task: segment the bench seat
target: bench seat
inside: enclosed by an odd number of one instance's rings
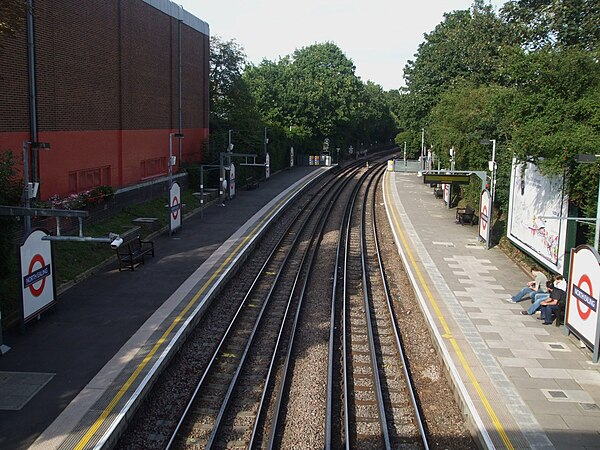
[[[139,226],[136,230],[125,233],[122,235],[123,243],[119,247],[115,249],[119,263],[119,271],[126,269],[134,272],[135,265],[144,264],[146,255],[155,256],[154,249],[154,242],[152,241],[142,240],[139,233]]]
[[[464,208],[457,208],[456,213],[456,223],[463,225],[467,223],[471,225],[475,224],[476,219],[475,215],[475,211],[472,207],[468,206]]]

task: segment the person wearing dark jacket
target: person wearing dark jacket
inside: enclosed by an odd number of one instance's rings
[[[550,325],[553,319],[552,316],[554,312],[558,311],[561,307],[564,309],[566,302],[566,292],[554,286],[548,286],[548,290],[550,291],[550,297],[540,303],[541,313],[541,317],[544,325]]]

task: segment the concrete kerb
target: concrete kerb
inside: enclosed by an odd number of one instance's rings
[[[325,170],[292,195],[285,203],[261,228],[251,241],[236,258],[219,280],[213,284],[205,300],[196,310],[191,312],[189,317],[169,345],[163,351],[139,385],[134,394],[122,408],[117,418],[100,439],[103,448],[110,448],[114,445],[141,404],[147,393],[154,385],[168,363],[185,342],[187,338],[193,331],[214,299],[227,283],[237,272],[241,264],[245,261],[267,231],[270,224],[288,209],[298,195],[310,187],[327,172]]]

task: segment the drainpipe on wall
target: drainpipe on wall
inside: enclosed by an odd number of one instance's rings
[[[184,19],[183,15],[184,11],[183,6],[180,5],[178,25],[178,65],[179,99],[179,115],[178,134],[181,135],[182,133],[182,53],[181,49],[182,43],[182,23]],[[179,161],[179,167],[181,167],[182,161],[182,139],[178,139]]]
[[[38,142],[37,107],[36,81],[35,58],[34,22],[33,13],[33,0],[27,0],[27,20],[26,24],[27,30],[28,71],[29,85],[29,106],[30,128],[30,142]],[[30,152],[31,170],[32,174],[31,180],[35,182],[39,181],[39,173],[38,152],[29,150]]]

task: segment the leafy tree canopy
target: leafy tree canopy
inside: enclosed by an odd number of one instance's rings
[[[496,15],[490,5],[484,5],[482,0],[476,0],[471,10],[456,11],[444,15],[444,20],[431,33],[425,34],[424,42],[419,46],[415,61],[409,61],[404,70],[407,89],[414,97],[410,99],[412,106],[413,123],[421,123],[429,111],[439,99],[443,91],[452,87],[454,83],[464,80],[478,84],[494,82],[496,78],[496,70],[500,56],[501,49],[505,46],[513,44],[514,40],[507,25]]]
[[[302,48],[276,62],[265,60],[256,67],[249,67],[244,76],[249,84],[263,118],[271,125],[286,130],[288,137],[296,141],[303,140],[310,146],[326,138],[330,138],[334,147],[346,147],[351,144],[389,140],[394,134],[395,125],[382,89],[373,83],[363,84],[355,74],[355,66],[334,43],[321,43]]]
[[[600,43],[600,2],[596,0],[520,0],[507,2],[502,9],[502,14],[506,21],[514,27],[514,32],[519,38],[521,43],[524,47],[532,50],[550,47],[571,47],[576,46],[588,50],[598,50]]]
[[[254,152],[257,148],[261,148],[263,124],[258,113],[254,100],[243,77],[243,73],[247,66],[246,56],[241,46],[235,40],[225,41],[214,35],[211,39],[210,72],[210,152],[212,159],[217,159],[218,152],[226,151],[229,139],[229,130],[231,130],[232,140],[236,146],[236,151],[243,152]]]

